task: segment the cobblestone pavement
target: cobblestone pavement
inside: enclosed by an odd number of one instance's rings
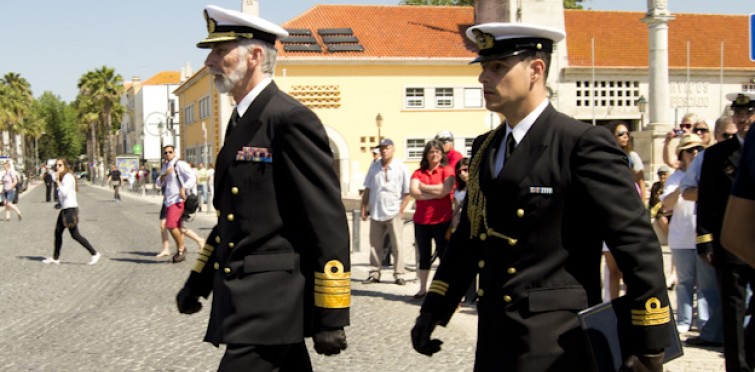
[[[158,217],[160,199],[156,196],[136,196],[124,191],[122,203],[113,203],[111,190],[81,183],[78,199],[80,204],[80,231],[104,257],[96,266],[88,266],[88,253],[65,233],[60,265],[43,265],[41,260],[52,254],[54,227],[58,211],[44,201],[43,188],[36,184],[22,195],[19,204],[25,219],[0,223],[0,299],[0,371],[215,371],[223,351],[201,341],[208,316],[208,306],[193,316],[177,314],[174,302],[175,295],[182,285],[197,254],[196,244],[188,241],[189,253],[185,263],[173,264],[153,258],[160,249]],[[368,262],[367,222],[360,222],[358,235],[361,242],[352,255],[353,294],[352,299],[352,325],[347,328],[349,348],[339,356],[325,357],[315,354],[308,340],[315,371],[472,371],[476,324],[475,308],[462,307],[447,328],[439,328],[434,335],[444,341],[443,350],[431,358],[415,353],[411,348],[409,331],[418,313],[418,303],[410,299],[418,285],[411,280],[406,286],[393,285],[391,271],[383,270],[383,283],[367,285],[360,284],[367,274]],[[684,357],[667,365],[667,371],[723,371],[723,361],[718,350],[686,348]],[[213,224],[214,214],[200,212],[188,227],[205,236]],[[407,242],[413,241],[412,227],[409,223],[404,232]],[[414,259],[411,253],[407,263],[413,268]]]

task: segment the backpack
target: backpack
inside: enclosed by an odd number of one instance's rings
[[[186,221],[190,220],[192,215],[198,210],[199,204],[198,196],[190,190],[185,190],[187,196],[184,202],[184,211],[182,217]],[[176,174],[176,178],[178,181],[180,187],[183,188],[183,184],[180,178],[180,176],[177,165],[178,163],[177,161],[175,166]]]

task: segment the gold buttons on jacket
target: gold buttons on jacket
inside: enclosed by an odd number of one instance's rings
[[[219,217],[220,217],[221,213],[219,210],[216,210],[216,216]]]
[[[525,212],[524,211],[523,209],[519,209],[516,211],[516,215],[520,218],[524,217]]]
[[[507,273],[511,275],[512,275],[516,274],[517,270],[515,268],[511,267],[507,269]]]
[[[232,220],[233,222],[235,218],[233,214],[228,214],[227,216],[227,220],[232,222]]]
[[[225,269],[224,267],[224,272],[227,274],[231,273],[232,270],[230,268],[226,267]]]
[[[228,242],[228,247],[230,248],[234,248],[235,246],[236,245],[232,242],[230,242],[229,244]]]
[[[216,262],[213,266],[215,270],[219,270],[220,265],[218,265],[220,264]]]
[[[481,241],[485,241],[487,239],[487,235],[485,233],[481,233],[479,236],[479,238]]]
[[[481,269],[484,268],[485,264],[485,261],[484,260],[480,260],[478,263],[478,267]]]
[[[221,241],[220,237],[218,236],[215,237],[215,242],[219,244]]]
[[[508,238],[508,242],[510,246],[516,246],[517,243],[517,239],[510,238],[509,240]]]
[[[484,291],[481,287],[480,289],[478,289],[477,293],[478,297],[482,297],[484,295]]]
[[[231,189],[231,193],[235,195],[237,195],[239,193],[239,189],[236,187],[232,187]]]
[[[504,295],[503,298],[504,302],[509,303],[513,300],[512,299],[509,295]]]

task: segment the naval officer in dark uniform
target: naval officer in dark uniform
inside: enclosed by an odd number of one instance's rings
[[[211,314],[205,340],[213,344],[226,344],[226,352],[220,363],[219,371],[312,371],[311,363],[303,338],[312,336],[317,353],[333,355],[347,348],[344,327],[349,324],[350,288],[350,270],[348,228],[332,157],[324,127],[313,112],[280,90],[272,80],[276,57],[275,41],[288,33],[278,26],[257,17],[209,5],[204,10],[209,34],[197,47],[211,49],[204,65],[214,77],[217,90],[231,94],[237,103],[216,162],[214,206],[219,217],[184,287],[177,296],[179,312],[194,313],[202,308],[198,298],[213,295]]]
[[[753,303],[747,303],[747,285],[755,289],[755,269],[727,250],[721,244],[721,230],[727,203],[740,162],[741,150],[748,131],[755,118],[755,93],[731,93],[726,96],[731,102],[733,112],[732,119],[737,128],[737,135],[730,139],[718,143],[706,149],[701,169],[697,205],[697,253],[705,260],[715,266],[721,293],[721,310],[723,322],[725,366],[727,372],[753,371],[755,367],[755,322],[751,321],[746,328],[744,324],[745,316],[755,310]]]
[[[487,109],[505,115],[505,123],[474,141],[467,196],[461,222],[452,237],[450,247],[433,280],[412,332],[413,345],[418,352],[429,355],[439,350],[442,341],[430,338],[434,326],[447,324],[473,279],[479,272],[478,311],[479,317],[475,371],[586,371],[592,368],[577,317],[579,311],[601,302],[600,260],[603,240],[610,247],[627,284],[626,301],[631,308],[631,319],[622,319],[632,329],[627,342],[632,354],[623,362],[629,370],[661,371],[664,348],[669,344],[669,301],[666,293],[661,250],[642,202],[636,192],[625,153],[617,147],[609,131],[577,121],[556,111],[547,98],[546,82],[553,45],[565,37],[562,31],[541,26],[509,23],[489,23],[470,27],[466,33],[479,47],[480,76]]]

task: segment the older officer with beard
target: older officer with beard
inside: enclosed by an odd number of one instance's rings
[[[637,194],[625,153],[617,147],[609,131],[577,121],[556,111],[547,98],[546,82],[553,45],[565,37],[563,31],[535,25],[507,23],[486,23],[469,28],[466,35],[478,45],[482,70],[478,80],[482,83],[487,109],[503,114],[507,121],[495,130],[479,137],[474,141],[466,201],[462,218],[433,280],[412,332],[413,345],[418,352],[429,355],[439,351],[441,340],[430,340],[434,326],[447,324],[474,278],[479,273],[478,309],[479,319],[475,371],[585,371],[591,369],[577,315],[579,311],[601,302],[600,264],[603,240],[610,247],[627,283],[627,294],[623,299],[631,310],[621,321],[630,327],[629,336],[624,339],[630,354],[624,362],[624,368],[637,371],[661,371],[664,347],[669,344],[669,300],[666,292],[660,247],[642,202]]]
[[[213,292],[212,310],[205,340],[215,345],[226,344],[226,350],[219,367],[219,371],[313,371],[304,339],[313,335],[315,351],[331,356],[347,348],[344,327],[349,324],[350,288],[350,272],[348,228],[332,157],[324,127],[314,113],[280,90],[272,80],[276,58],[275,40],[288,36],[287,32],[278,26],[255,16],[207,5],[205,13],[209,35],[197,47],[211,49],[205,64],[214,77],[217,90],[231,94],[237,104],[227,130],[225,144],[217,156],[214,205],[218,219],[184,287],[177,296],[178,311],[189,314],[202,309],[198,297],[207,297]]]

